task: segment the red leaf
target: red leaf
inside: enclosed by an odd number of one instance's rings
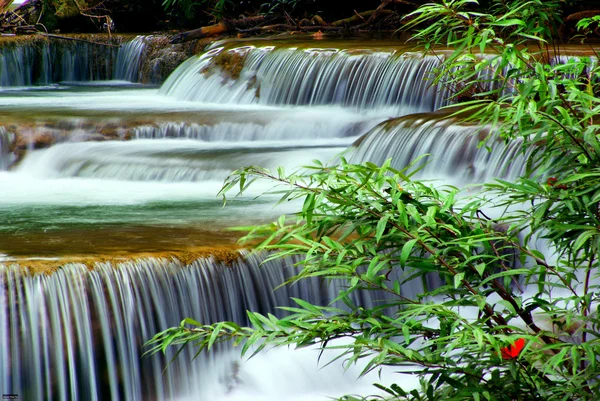
[[[521,338],[517,340],[511,345],[500,349],[501,353],[503,359],[516,359],[524,347],[525,343],[525,339]]]

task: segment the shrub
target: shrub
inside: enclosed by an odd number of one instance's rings
[[[342,279],[348,284],[335,301],[346,304],[341,308],[298,300],[283,318],[247,312],[253,327],[241,327],[231,322],[204,324],[186,318],[181,325],[158,334],[150,341],[150,352],[164,351],[170,345],[196,344],[200,353],[225,340],[242,346],[242,353],[259,351],[267,345],[328,346],[335,338],[350,337],[353,341],[335,347],[349,363],[367,358],[367,371],[384,366],[407,367],[421,376],[423,389],[409,392],[396,385],[382,388],[395,400],[595,400],[600,392],[598,377],[598,247],[600,243],[600,144],[598,140],[599,84],[600,71],[595,54],[565,57],[552,42],[553,32],[560,22],[559,1],[498,1],[490,12],[481,12],[471,0],[454,0],[424,5],[410,15],[412,27],[421,27],[413,37],[423,41],[427,51],[436,52],[440,45],[453,49],[442,54],[446,61],[434,79],[453,88],[455,100],[467,121],[490,126],[506,141],[521,140],[528,157],[525,175],[513,181],[498,180],[484,184],[475,196],[453,187],[438,187],[415,179],[411,166],[401,171],[368,163],[328,166],[318,163],[292,176],[251,166],[237,171],[224,183],[223,194],[237,187],[242,194],[255,179],[267,179],[279,184],[280,200],[303,199],[302,209],[296,216],[283,216],[271,225],[253,228],[246,239],[261,241],[256,249],[272,251],[271,258],[302,255],[301,272],[294,280],[316,277]],[[351,302],[351,293],[376,290],[387,293],[385,303],[366,309]],[[439,288],[425,288],[417,297],[408,298],[402,293],[405,283],[424,282],[430,274],[439,275],[443,283]],[[515,254],[524,267],[515,267]]]

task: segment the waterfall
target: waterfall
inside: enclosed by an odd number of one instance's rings
[[[216,196],[225,177],[234,169],[252,164],[273,168],[282,165],[289,174],[316,159],[328,162],[354,143],[347,156],[351,161],[382,163],[391,156],[395,168],[403,168],[418,156],[429,153],[421,176],[459,184],[514,177],[522,172],[524,158],[520,142],[489,141],[489,149],[477,146],[490,129],[464,124],[435,112],[448,103],[448,93],[427,80],[440,64],[439,58],[411,53],[401,46],[384,46],[370,50],[346,43],[337,48],[287,42],[276,46],[222,45],[185,61],[159,89],[123,85],[109,90],[71,85],[30,88],[62,81],[114,79],[145,82],[154,80],[173,57],[164,37],[115,38],[120,48],[37,38],[26,43],[8,40],[0,47],[1,122],[0,127],[0,215],[8,217],[0,220],[0,390],[26,400],[140,400],[173,401],[196,400],[251,401],[309,400],[355,392],[355,378],[336,371],[324,379],[315,372],[314,352],[306,361],[290,350],[280,350],[245,362],[238,359],[236,350],[224,348],[190,362],[194,349],[188,349],[163,372],[175,350],[165,357],[142,358],[141,343],[188,316],[206,323],[225,319],[246,323],[245,309],[274,313],[275,306],[288,305],[290,296],[325,305],[338,294],[339,284],[307,281],[273,290],[294,273],[286,261],[262,263],[262,257],[244,253],[244,259],[227,264],[217,258],[200,259],[189,265],[167,258],[120,260],[148,252],[186,254],[191,248],[232,243],[236,236],[223,227],[264,223],[279,214],[298,210],[295,202],[286,202],[273,212],[268,195],[257,202],[254,196],[274,188],[259,183],[224,209]],[[72,256],[90,257],[106,254],[112,262],[97,263],[91,269],[82,264],[65,262]],[[59,265],[63,265],[51,274],[37,274],[15,265]],[[356,302],[368,308],[383,295],[364,292]],[[402,290],[413,298],[421,288],[412,283]],[[317,391],[302,399],[293,393],[304,389]],[[158,58],[148,56],[159,47]]]
[[[12,152],[12,145],[16,136],[12,133],[7,131],[5,127],[0,126],[0,171],[7,170],[14,160],[14,155]]]
[[[117,47],[99,46],[84,42],[70,41],[53,41],[43,38],[35,38],[25,42],[16,41],[4,43],[0,50],[0,87],[42,85],[63,81],[79,81],[102,80],[111,79],[113,63],[117,53]]]
[[[298,112],[293,115],[274,116],[270,121],[242,122],[234,122],[226,121],[213,124],[204,124],[180,122],[168,122],[134,127],[132,137],[136,139],[163,139],[167,138],[190,139],[210,142],[215,141],[233,141],[237,142],[256,141],[293,141],[301,139],[310,140],[312,144],[336,138],[349,138],[358,137],[375,123],[363,118],[356,118],[340,112],[333,118],[330,113],[306,113]]]
[[[338,105],[364,109],[392,106],[402,114],[435,110],[446,104],[447,93],[431,85],[427,79],[441,63],[437,57],[397,51],[371,51],[367,50],[282,48],[272,46],[258,47],[247,46],[226,50],[221,47],[190,59],[180,66],[169,78],[161,88],[161,93],[187,100],[221,103],[258,103],[268,105]]]
[[[107,80],[116,79],[137,82],[139,78],[140,61],[145,50],[145,38],[139,36],[129,41],[117,36],[110,41],[110,46],[99,45],[80,41],[59,40],[55,39],[51,40],[43,37],[34,37],[26,41],[18,40],[4,40],[0,49],[0,87],[43,85],[66,81],[70,82]],[[105,37],[96,38],[92,36],[90,41],[107,42]],[[122,42],[121,47],[117,46]]]
[[[33,48],[20,46],[16,46],[11,48],[4,46],[0,49],[0,87],[9,86],[20,86],[31,85],[33,80],[32,77],[33,67],[32,62],[35,52]],[[45,66],[43,60],[40,65]]]
[[[147,37],[143,36],[138,36],[133,39],[122,44],[118,51],[115,64],[115,69],[114,78],[118,80],[123,80],[131,82],[139,82],[139,72],[142,60],[145,50]]]
[[[335,284],[306,279],[297,285],[274,289],[297,271],[284,260],[262,262],[262,257],[242,252],[243,258],[200,259],[187,266],[176,260],[158,259],[153,258],[119,263],[99,263],[91,270],[83,264],[65,264],[51,275],[30,273],[14,265],[0,264],[0,391],[4,394],[19,394],[20,399],[33,400],[166,400],[193,394],[199,399],[210,399],[207,394],[221,391],[221,397],[237,385],[235,358],[202,356],[191,362],[194,351],[190,346],[162,372],[167,363],[174,356],[174,349],[165,357],[158,356],[142,357],[142,343],[159,331],[178,324],[183,317],[190,316],[201,322],[229,320],[248,325],[245,310],[274,312],[276,306],[289,305],[291,296],[322,304],[334,298],[339,290]],[[360,301],[363,306],[374,305],[383,295],[364,292]],[[334,383],[339,388],[351,388],[355,378],[345,376],[346,383]],[[297,379],[288,377],[290,383]]]
[[[441,118],[433,114],[417,114],[390,120],[383,122],[363,136],[356,144],[356,148],[349,157],[352,162],[368,161],[381,165],[390,157],[392,161],[392,167],[399,169],[406,167],[419,156],[426,155],[415,167],[422,167],[420,177],[444,179],[458,185],[466,183],[481,183],[496,178],[515,178],[524,172],[526,156],[522,151],[521,143],[518,139],[505,143],[498,139],[490,139],[485,146],[479,146],[481,141],[489,135],[489,128],[463,124],[453,118]]]

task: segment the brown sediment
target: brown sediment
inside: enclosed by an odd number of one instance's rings
[[[236,245],[231,245],[227,246],[205,247],[200,247],[187,252],[170,253],[170,257],[178,260],[183,264],[187,266],[200,259],[212,258],[215,262],[224,264],[230,266],[235,262],[239,260],[241,256],[240,251],[240,247]]]
[[[63,258],[72,255],[95,257],[102,255],[110,255],[118,257],[134,254],[144,254],[162,252],[174,252],[181,253],[204,247],[212,248],[221,246],[230,247],[236,243],[241,235],[238,231],[232,231],[223,226],[218,226],[213,222],[209,228],[198,226],[174,226],[112,225],[77,228],[66,230],[52,230],[10,234],[5,234],[0,237],[0,252],[16,258],[29,258],[33,257],[48,258]]]
[[[65,256],[55,259],[24,258],[3,262],[7,265],[17,265],[25,272],[34,275],[44,274],[45,275],[51,275],[63,267],[69,264],[81,264],[86,266],[89,270],[93,270],[98,263],[109,263],[117,268],[120,263],[133,262],[148,259],[178,260],[183,265],[188,266],[198,260],[211,258],[215,262],[231,266],[242,257],[241,248],[235,244],[228,245],[206,246],[193,247],[186,251],[154,251],[134,253],[99,254],[93,255],[71,255]]]

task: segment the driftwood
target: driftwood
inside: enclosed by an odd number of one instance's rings
[[[42,0],[29,0],[13,10],[8,10],[0,13],[0,32],[7,33],[5,32],[16,33],[34,33],[38,31],[36,27],[37,24],[33,25],[28,22],[35,11],[41,9],[42,5]]]
[[[249,17],[236,20],[227,20],[217,24],[203,27],[175,35],[171,40],[171,43],[181,43],[212,36],[214,36],[232,31],[246,28],[252,26],[258,25],[266,21],[265,16],[257,16],[253,17]]]
[[[383,0],[376,9],[359,13],[347,18],[338,20],[328,25],[320,16],[315,16],[310,20],[304,19],[298,22],[294,21],[287,13],[285,22],[263,25],[266,21],[264,16],[248,17],[235,20],[226,20],[217,24],[202,27],[175,35],[171,40],[171,43],[180,43],[214,36],[231,32],[235,32],[243,34],[251,34],[256,33],[289,31],[312,32],[318,31],[325,32],[342,32],[350,27],[354,31],[360,31],[371,26],[375,22],[385,17],[396,15],[394,11],[385,9],[387,6],[393,4],[402,4],[416,8],[420,4],[424,3],[427,0]]]
[[[207,37],[214,36],[228,32],[231,29],[224,23],[219,23],[217,24],[203,27],[192,30],[175,35],[171,40],[170,43],[181,43],[203,38]]]

